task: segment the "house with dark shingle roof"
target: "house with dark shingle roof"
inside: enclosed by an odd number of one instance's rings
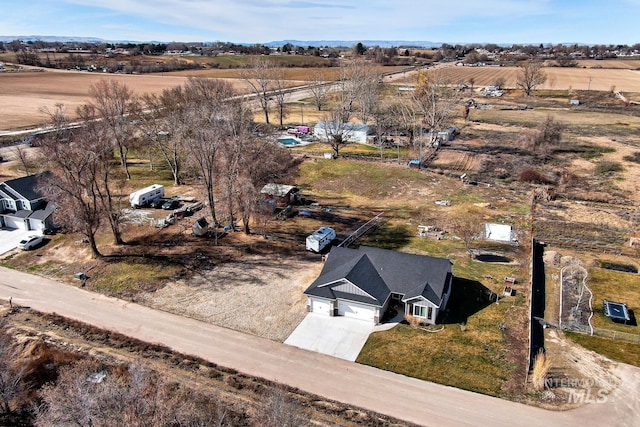
[[[47,228],[51,228],[52,216],[56,204],[47,201],[37,188],[37,181],[45,175],[43,174],[36,174],[10,180],[0,183],[0,227],[7,228],[38,231],[42,232]]]
[[[445,309],[451,292],[452,274],[451,261],[447,259],[399,252],[371,247],[361,247],[357,249],[333,247],[319,276],[304,292],[308,299],[307,311],[334,316],[345,316],[379,323],[390,304],[395,302],[403,307],[405,314],[410,314],[419,318],[425,323],[435,323],[439,313]]]

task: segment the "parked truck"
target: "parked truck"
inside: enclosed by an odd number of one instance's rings
[[[147,206],[156,201],[164,197],[164,186],[159,184],[156,184],[149,186],[131,193],[129,197],[130,203],[132,208],[138,208]]]
[[[313,233],[306,238],[306,249],[314,252],[319,253],[336,238],[336,234],[333,228],[327,227],[321,227]]]

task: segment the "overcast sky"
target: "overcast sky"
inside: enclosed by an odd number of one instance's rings
[[[455,43],[555,43],[574,42],[590,44],[632,44],[640,42],[640,0],[21,0],[0,0],[0,36],[22,35],[99,37],[107,40],[166,41],[223,41],[258,43],[287,39],[306,40],[412,40]]]

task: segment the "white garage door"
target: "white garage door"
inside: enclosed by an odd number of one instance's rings
[[[329,301],[317,299],[311,299],[311,312],[323,314],[328,315],[330,315],[330,310],[331,304]]]
[[[375,308],[373,307],[352,302],[342,301],[338,301],[338,314],[342,316],[364,320],[367,320],[373,322],[375,314]]]
[[[19,218],[5,217],[5,224],[7,228],[11,228],[25,230],[27,229],[25,223],[24,219]]]

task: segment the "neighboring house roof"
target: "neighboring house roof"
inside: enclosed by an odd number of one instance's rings
[[[50,202],[46,202],[46,205],[34,211],[29,217],[29,219],[33,219],[37,220],[44,221],[52,214],[57,207],[56,203]]]
[[[330,130],[341,130],[344,132],[354,132],[358,131],[367,132],[369,131],[369,126],[364,124],[345,123],[329,122],[321,121],[316,124],[315,129],[324,129],[328,128]]]
[[[45,196],[37,190],[37,180],[49,173],[43,173],[12,179],[4,182],[3,185],[5,188],[3,192],[7,192],[6,188],[18,194],[27,200],[32,201],[41,199]]]
[[[283,197],[290,193],[293,189],[297,190],[296,186],[282,184],[272,183],[268,183],[260,190],[261,194],[267,194],[273,196],[279,197]]]
[[[361,247],[357,249],[333,247],[320,275],[307,289],[304,294],[331,299],[347,299],[379,306],[383,305],[392,292],[404,295],[403,301],[423,297],[437,306],[441,304],[443,294],[448,283],[451,279],[451,262],[447,259],[405,253],[370,247]]]

